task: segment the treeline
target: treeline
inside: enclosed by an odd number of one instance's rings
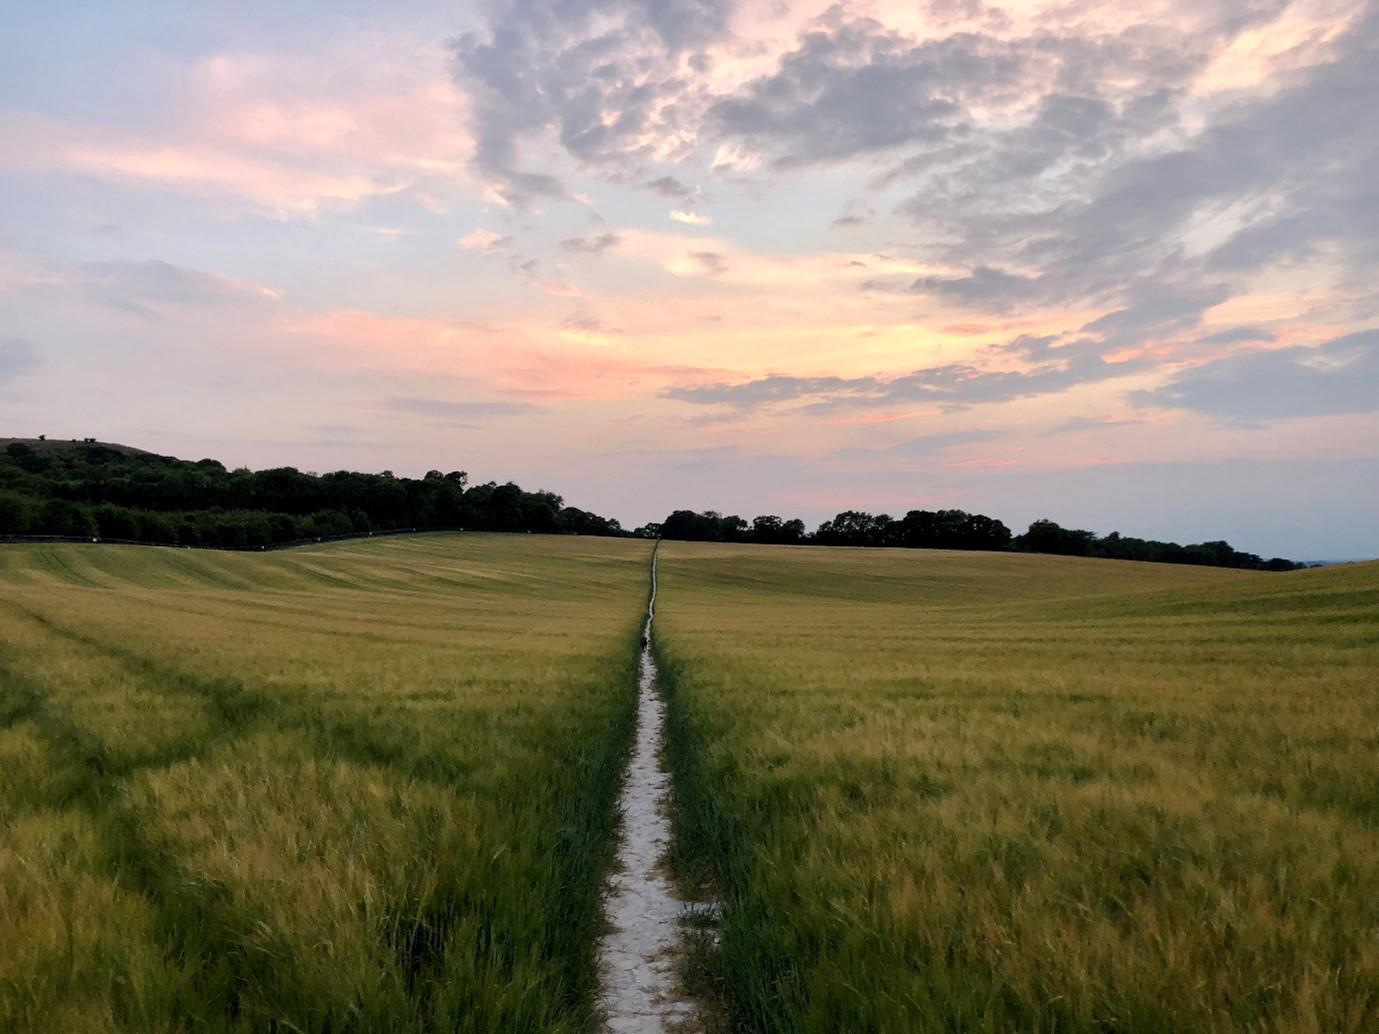
[[[1188,545],[1122,536],[1117,531],[1102,537],[1088,530],[1064,528],[1047,518],[1033,522],[1025,533],[1016,535],[1000,520],[959,510],[911,510],[901,519],[849,509],[822,523],[813,533],[807,531],[803,521],[770,515],[756,517],[751,523],[736,515],[678,510],[669,515],[662,523],[642,526],[634,534],[678,540],[867,547],[888,547],[1027,552],[1286,572],[1302,566],[1284,558],[1265,559],[1257,555],[1236,550],[1223,540]]]
[[[529,492],[514,483],[469,485],[466,472],[432,470],[420,479],[345,471],[317,475],[288,467],[256,471],[227,468],[215,459],[189,461],[90,442],[12,442],[0,451],[0,536],[52,535],[192,546],[256,548],[303,540],[404,529],[451,529],[612,536],[628,535],[617,520],[565,505],[561,497],[546,491]],[[680,540],[1027,552],[1279,571],[1301,566],[1282,558],[1265,559],[1218,541],[1186,545],[1062,527],[1050,520],[1037,520],[1020,536],[994,517],[950,510],[911,510],[901,518],[848,509],[809,531],[802,520],[764,514],[749,522],[735,515],[677,510],[659,524],[647,524],[630,534]]]
[[[421,479],[343,471],[318,475],[290,468],[229,470],[217,460],[187,461],[92,443],[41,443],[40,447],[16,441],[0,451],[0,535],[57,535],[177,545],[252,548],[308,539],[410,528],[423,529],[458,528],[495,531],[623,535],[619,522],[571,506],[551,492],[528,492],[514,483],[469,485],[465,471],[430,471]]]

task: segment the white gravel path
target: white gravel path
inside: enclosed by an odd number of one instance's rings
[[[621,799],[622,837],[605,911],[611,927],[600,946],[601,1002],[610,1034],[647,1034],[694,1029],[695,1007],[679,989],[676,968],[687,902],[678,897],[660,862],[671,838],[667,813],[669,778],[660,758],[665,707],[657,690],[657,672],[650,646],[656,599],[656,559],[659,542],[651,563],[651,592],[640,664],[638,718],[635,747]]]

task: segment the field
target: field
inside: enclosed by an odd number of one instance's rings
[[[670,695],[670,759],[676,782],[674,867],[685,882],[707,884],[724,902],[721,952],[698,960],[698,987],[721,997],[733,1029],[758,1031],[1361,1032],[1379,1028],[1379,564],[1274,575],[1034,556],[666,544],[662,551],[656,647]]]
[[[264,555],[79,545],[0,548],[0,1030],[566,1031],[590,1028],[600,893],[610,855],[615,799],[632,727],[637,639],[646,598],[649,543],[605,539],[438,535],[342,544]]]
[[[1024,555],[664,543],[654,645],[669,701],[667,756],[674,778],[672,870],[690,890],[722,900],[721,930],[696,934],[687,974],[717,1023],[744,1032],[1366,1032],[1379,1022],[1379,564],[1276,575]],[[0,1031],[591,1031],[597,1028],[595,956],[620,783],[633,729],[638,638],[646,601],[649,542],[592,538],[461,534],[347,542],[267,555],[85,545],[0,547]]]

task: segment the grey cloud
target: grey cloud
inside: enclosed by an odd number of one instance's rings
[[[778,375],[770,375],[752,381],[733,383],[718,383],[673,387],[663,391],[663,397],[701,405],[726,405],[738,408],[753,408],[766,404],[797,401],[805,397],[836,394],[877,388],[882,383],[874,378],[846,378],[833,377],[807,378]]]
[[[1145,421],[1138,419],[1120,419],[1105,417],[1077,417],[1066,421],[1051,428],[1044,433],[1050,435],[1054,435],[1091,430],[1098,430],[1142,424]]]
[[[1292,262],[1337,261],[1357,321],[1379,312],[1379,293],[1368,274],[1379,259],[1379,136],[1372,127],[1379,96],[1379,8],[1370,0],[1314,66],[1272,76],[1268,90],[1246,91],[1210,112],[1206,126],[1184,116],[1203,71],[1237,34],[1279,16],[1285,0],[1202,0],[1169,19],[1146,19],[1117,32],[1096,31],[1077,5],[1052,10],[1024,37],[993,29],[995,13],[975,0],[937,0],[935,24],[965,23],[947,35],[920,41],[838,6],[814,22],[768,72],[727,96],[714,96],[687,69],[701,68],[705,43],[725,37],[725,2],[514,0],[493,7],[489,30],[454,42],[457,73],[475,101],[476,165],[511,199],[565,195],[563,186],[528,170],[519,152],[526,143],[554,131],[565,155],[607,178],[683,201],[696,192],[665,170],[647,140],[695,139],[677,159],[703,161],[719,143],[736,144],[777,170],[863,159],[877,164],[876,188],[908,187],[898,211],[916,226],[916,256],[968,271],[958,276],[867,282],[863,289],[927,295],[972,310],[1003,313],[1047,305],[1076,305],[1110,312],[1083,330],[1109,349],[1168,337],[1189,343],[1207,309],[1246,291],[1252,274]],[[1202,225],[1229,211],[1241,224],[1208,247],[1191,241]],[[848,207],[834,225],[857,226],[866,215]]]
[[[707,251],[691,252],[692,257],[700,263],[706,273],[711,276],[717,276],[726,271],[727,265],[724,256],[718,253]]]
[[[157,319],[161,307],[209,308],[265,304],[270,296],[255,287],[223,277],[174,265],[160,260],[85,263],[72,271],[71,282],[77,291],[104,305],[151,319]]]
[[[884,408],[917,404],[937,405],[948,410],[1060,392],[1077,385],[1120,377],[1144,368],[1142,359],[1108,364],[1102,357],[1102,344],[1094,339],[1081,339],[1055,347],[1052,338],[1023,338],[988,350],[996,358],[1012,356],[1030,364],[1027,370],[991,370],[965,363],[946,364],[894,377],[794,377],[774,375],[739,383],[724,382],[673,387],[662,393],[664,397],[699,405],[722,405],[738,410],[797,403],[809,411],[824,411],[842,408]]]
[[[43,361],[29,341],[17,338],[0,338],[0,383],[19,378],[35,371],[41,366]]]
[[[1308,211],[1289,214],[1260,222],[1241,230],[1225,243],[1213,250],[1207,258],[1206,266],[1214,272],[1248,271],[1266,263],[1310,258],[1314,252],[1313,243],[1318,239],[1344,235],[1345,228],[1339,224],[1339,212]]]
[[[775,166],[785,168],[908,151],[886,179],[931,172],[940,175],[913,204],[920,209],[935,201],[941,211],[952,199],[986,210],[997,200],[991,189],[1015,178],[1032,181],[1056,167],[1064,178],[1081,178],[1081,168],[1136,149],[1146,135],[1178,124],[1175,97],[1208,62],[1220,33],[1184,33],[1140,24],[1115,35],[1092,34],[1075,19],[1022,38],[970,30],[918,42],[870,18],[850,17],[840,5],[818,20],[774,71],[715,103],[708,111],[709,128],[770,157]],[[1043,183],[1010,198],[1026,205],[1049,188]],[[994,129],[985,111],[994,107],[1005,111]],[[979,5],[969,5],[974,17],[985,13]]]
[[[1179,371],[1163,387],[1132,393],[1131,400],[1142,406],[1190,410],[1234,422],[1269,422],[1301,417],[1351,413],[1379,412],[1379,331],[1371,330],[1340,337],[1317,347],[1292,347],[1247,353]]]
[[[395,412],[407,413],[449,420],[473,420],[518,415],[535,411],[540,408],[530,403],[499,401],[453,401],[423,397],[408,396],[390,398],[385,402],[388,409]]]
[[[1221,284],[1186,285],[1169,283],[1136,282],[1126,290],[1128,304],[1084,326],[1082,331],[1100,336],[1105,347],[1133,345],[1151,336],[1168,336],[1197,327],[1205,310],[1225,300],[1231,293]]]
[[[565,329],[613,335],[620,335],[625,332],[618,328],[606,326],[599,317],[586,313],[575,313],[565,317],[560,324]]]
[[[723,0],[636,0],[630,6],[644,11],[647,22],[656,30],[668,48],[677,52],[717,37],[725,31],[732,4]]]
[[[600,255],[620,243],[621,238],[618,234],[611,232],[605,232],[594,236],[568,238],[560,242],[560,246],[567,251],[595,255]]]
[[[663,197],[674,200],[687,200],[696,196],[697,192],[673,176],[663,176],[642,184],[645,188]]]
[[[1200,343],[1212,345],[1217,344],[1230,344],[1246,342],[1269,342],[1275,340],[1276,336],[1273,332],[1265,328],[1251,325],[1242,325],[1208,335],[1200,339]]]
[[[931,294],[966,303],[977,303],[991,311],[1006,311],[1035,296],[1038,289],[1038,278],[1025,277],[980,265],[966,276],[952,278],[924,277],[915,279],[908,288],[913,293]]]
[[[1032,213],[973,214],[961,229],[966,249],[975,246],[1040,266],[1052,298],[1089,297],[1116,291],[1141,277],[1189,283],[1213,278],[1235,292],[1225,274],[1243,273],[1277,261],[1306,255],[1323,243],[1336,244],[1353,260],[1379,253],[1379,181],[1372,174],[1379,166],[1379,138],[1373,131],[1373,111],[1379,100],[1379,80],[1373,74],[1379,42],[1379,15],[1373,8],[1337,46],[1334,59],[1297,76],[1278,92],[1237,103],[1183,148],[1110,164],[1088,184],[1083,198],[1052,198],[1053,205]],[[1187,258],[1178,242],[1199,214],[1267,197],[1274,199],[1269,217],[1248,223],[1205,258]],[[917,198],[910,210],[918,216],[928,198]]]
[[[565,152],[578,161],[626,180],[650,155],[645,138],[657,130],[677,132],[688,116],[677,101],[694,88],[681,73],[681,59],[687,55],[694,68],[698,48],[727,31],[728,0],[593,0],[589,2],[510,0],[490,6],[487,32],[466,34],[452,41],[455,73],[474,101],[475,165],[511,203],[523,204],[535,198],[569,199],[569,191],[556,176],[527,169],[520,151],[524,143],[553,128]]]
[[[550,282],[543,278],[542,261],[519,250],[513,237],[504,235],[493,240],[483,246],[483,254],[489,258],[502,262],[514,275],[531,284],[538,286],[548,286]],[[619,236],[610,232],[590,237],[569,238],[559,243],[564,250],[574,253],[584,253],[596,256],[616,245],[620,240]]]
[[[910,457],[927,457],[958,445],[971,444],[992,441],[1004,437],[1004,432],[993,430],[973,430],[967,431],[932,434],[914,437],[892,447],[888,451],[896,455]]]
[[[783,57],[776,72],[748,84],[739,94],[716,102],[708,112],[709,123],[717,133],[773,155],[776,167],[793,167],[885,152],[920,143],[935,147],[961,135],[967,124],[964,102],[1014,84],[1020,73],[1024,59],[973,35],[916,43],[871,19],[849,19],[838,14],[803,37],[799,48]]]
[[[831,222],[831,226],[835,228],[843,228],[864,226],[873,222],[877,214],[871,206],[859,200],[853,200],[846,205],[843,212]]]
[[[1187,85],[1230,34],[1276,14],[1281,5],[1267,1],[1245,9],[1224,7],[1203,17],[1210,29],[1194,37],[1144,25],[1110,38],[1079,37],[1056,25],[1030,38],[1005,42],[1018,53],[1038,52],[1056,76],[1054,86],[1011,128],[976,124],[935,150],[918,143],[881,183],[917,176],[920,187],[901,209],[935,242],[921,254],[973,270],[966,276],[866,284],[867,289],[931,294],[976,309],[999,313],[1043,304],[1088,304],[1117,310],[1090,331],[1104,336],[1107,347],[1189,334],[1199,327],[1204,310],[1247,291],[1249,274],[1280,265],[1340,257],[1343,281],[1356,295],[1355,316],[1364,320],[1379,310],[1379,294],[1363,275],[1379,257],[1379,136],[1373,132],[1373,110],[1379,102],[1379,14],[1371,3],[1321,64],[1276,79],[1276,89],[1244,97],[1219,111],[1203,131],[1190,135],[1179,114]],[[1184,238],[1204,221],[1226,209],[1241,214],[1242,226],[1205,254],[1189,251]],[[1016,277],[1016,270],[1037,269],[1036,277]]]

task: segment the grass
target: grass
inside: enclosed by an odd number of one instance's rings
[[[1365,1032],[1379,1027],[1379,564],[1272,575],[1031,556],[666,544],[662,551],[656,646],[670,693],[669,755],[676,783],[674,867],[688,883],[710,883],[725,905],[720,947],[698,977],[720,996],[736,1031]]]
[[[594,951],[622,763],[632,734],[637,636],[646,593],[647,542],[523,536],[436,535],[338,544],[263,556],[79,545],[0,549],[0,1030],[581,1031],[593,1028]]]
[[[722,929],[693,932],[694,988],[717,998],[714,1021],[740,1031],[1361,1032],[1379,1028],[1379,565],[1271,575],[1042,556],[669,544],[661,550],[656,646],[670,698],[667,753],[675,779],[673,866],[681,879],[722,899]],[[345,543],[263,555],[81,545],[0,547],[0,1031],[592,1031],[595,957],[618,785],[633,727],[637,643],[647,589],[647,542],[528,536],[440,535]]]

